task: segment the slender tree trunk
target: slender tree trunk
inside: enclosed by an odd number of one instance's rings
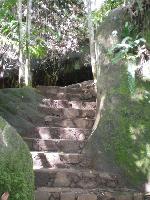
[[[26,86],[31,85],[32,80],[31,79],[30,63],[30,53],[29,48],[30,44],[30,40],[31,24],[31,14],[32,4],[32,0],[28,0],[27,5],[27,12],[26,27],[26,58],[25,73],[25,84]]]
[[[23,56],[23,37],[22,22],[22,0],[18,0],[18,16],[19,32],[19,86],[23,86],[24,84],[25,78],[24,73],[25,73],[24,69]]]
[[[100,9],[106,0],[84,0],[85,4],[87,8],[88,16],[88,27],[89,31],[90,47],[91,61],[93,77],[94,77],[94,81],[96,82],[97,78],[97,64],[96,62],[97,58],[96,60],[97,53],[95,41],[95,30],[96,32],[92,19],[92,11],[97,10],[95,9]]]
[[[91,62],[92,67],[92,71],[95,83],[97,79],[97,73],[96,58],[96,53],[95,38],[95,29],[92,19],[92,10],[93,12],[96,8],[96,5],[99,4],[105,0],[85,0],[86,8],[87,6],[88,18],[88,26],[89,32],[90,46]]]
[[[91,2],[92,4],[91,0],[86,0],[86,4],[88,15],[88,26],[89,32],[90,46],[91,62],[92,67],[92,71],[94,79],[95,81],[96,79],[96,65],[95,60],[96,62],[95,55],[95,47],[94,32],[94,27],[92,22],[91,11],[92,13]]]

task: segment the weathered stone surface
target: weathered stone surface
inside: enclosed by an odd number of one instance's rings
[[[35,151],[31,152],[31,154],[32,156],[34,169],[47,168],[64,168],[75,167],[80,168],[78,167],[86,168],[90,168],[91,163],[89,158],[88,155],[82,154],[70,154],[58,153],[40,152],[34,152]]]
[[[95,84],[93,80],[87,80],[89,81],[85,81],[83,82],[70,85],[67,86],[70,88],[78,88],[89,89],[90,88],[94,90],[95,92]]]
[[[75,193],[71,192],[69,193],[62,193],[61,196],[60,200],[75,200],[76,196]]]
[[[84,84],[84,82],[80,84],[80,87],[78,84],[78,86],[74,84],[66,87],[52,86],[39,86],[36,88],[42,92],[42,93],[46,93],[46,92],[50,94],[61,93],[67,93],[80,94],[84,93],[91,92],[94,94],[95,91],[95,95],[96,97],[95,86],[93,80],[91,85],[85,85],[89,83],[85,82]]]
[[[65,198],[68,200],[70,197],[70,200],[85,200],[83,199],[88,200],[109,200],[143,200],[143,196],[141,193],[137,193],[133,190],[128,190],[124,188],[120,188],[119,190],[115,190],[108,188],[102,189],[98,188],[90,189],[72,188],[63,188],[65,187],[59,188],[49,188],[42,187],[37,189],[37,191],[41,192],[45,192],[50,194],[54,194],[55,193],[60,196],[60,200],[62,196],[65,200]]]
[[[50,195],[49,200],[60,200],[60,194],[58,193],[50,193]]]
[[[96,103],[95,101],[91,102],[77,101],[60,100],[46,99],[46,98],[42,100],[42,103],[44,103],[39,105],[44,105],[49,107],[50,108],[70,108],[74,109],[87,110],[95,110],[96,108]]]
[[[84,146],[85,142],[84,141],[80,141],[64,140],[52,139],[46,140],[30,138],[24,138],[24,139],[28,145],[31,151],[46,151],[57,152],[74,153],[80,153],[82,150]]]
[[[94,86],[91,87],[90,85],[89,87],[82,85],[82,86],[78,88],[76,87],[77,88],[69,87],[62,87],[52,86],[54,87],[48,86],[38,86],[37,89],[40,90],[41,93],[45,96],[47,96],[53,98],[55,95],[55,99],[60,98],[71,99],[69,98],[74,99],[80,100],[80,99],[84,100],[89,99],[87,100],[91,99],[95,99],[96,98],[96,94]]]
[[[34,129],[33,129],[29,135],[28,137],[31,138],[37,138],[46,140],[51,139],[60,139],[77,140],[83,140],[87,139],[92,131],[91,129],[72,128],[53,127],[38,127]]]
[[[120,184],[118,178],[116,176],[98,172],[96,171],[89,170],[65,169],[38,169],[36,170],[35,171],[35,180],[36,186],[43,187],[61,187],[80,188],[85,188],[92,189],[100,187],[101,188],[105,187],[116,188],[120,186]]]
[[[35,193],[35,199],[38,200],[49,200],[50,195],[49,192],[44,191],[40,191],[36,190]]]
[[[131,193],[125,193],[127,194],[123,193],[118,195],[117,195],[116,199],[119,200],[132,200],[133,198],[133,194]]]
[[[97,196],[94,194],[80,194],[82,195],[78,195],[77,200],[97,200]]]
[[[70,108],[52,108],[46,105],[42,104],[40,104],[38,108],[39,111],[46,114],[54,117],[58,117],[62,119],[71,119],[79,117],[80,118],[85,118],[94,119],[96,114],[96,111],[94,110],[85,110]]]
[[[78,101],[95,101],[96,98],[95,95],[96,94],[88,93],[83,94],[85,93],[79,94],[67,93],[63,92],[55,93],[51,93],[50,91],[47,91],[43,92],[43,95],[46,97],[50,98],[54,100],[60,99],[64,100],[68,100],[71,101],[69,100]]]
[[[133,199],[136,200],[144,200],[144,194],[140,193],[134,193],[133,195]]]
[[[69,119],[62,119],[58,117],[48,116],[46,117],[45,118],[45,125],[49,126],[58,127],[68,128],[67,127],[73,128],[77,128],[92,129],[93,126],[95,121],[94,119],[79,118]]]

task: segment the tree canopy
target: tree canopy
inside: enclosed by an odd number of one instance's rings
[[[86,20],[84,7],[84,3],[79,0],[72,0],[58,1],[35,1],[32,3],[31,14],[31,26],[29,46],[29,52],[31,56],[32,70],[35,74],[38,69],[43,67],[45,71],[50,76],[54,76],[55,79],[57,79],[57,75],[61,65],[64,59],[68,59],[72,54],[74,52],[79,53],[80,50],[84,52],[84,44],[88,37],[87,32]],[[26,26],[27,28],[27,15],[28,17],[27,8],[27,1],[21,1],[21,7],[19,11],[18,5],[20,1],[12,0],[10,1],[1,1],[0,22],[1,22],[0,31],[1,35],[0,39],[1,47],[1,57],[2,62],[1,69],[2,73],[6,76],[10,68],[16,72],[20,66],[19,57],[19,41],[21,40],[22,45],[23,63],[25,65],[25,61],[27,52],[26,44],[27,38]],[[19,23],[21,27],[19,32]],[[47,66],[51,64],[51,67]]]

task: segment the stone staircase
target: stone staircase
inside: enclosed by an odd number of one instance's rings
[[[142,200],[142,195],[133,191],[124,188],[118,176],[98,171],[92,169],[92,163],[90,157],[82,151],[92,131],[92,128],[95,120],[96,110],[96,95],[93,82],[90,81],[65,87],[60,87],[40,86],[37,88],[44,97],[42,101],[38,106],[39,111],[44,115],[43,120],[38,121],[36,128],[30,137],[24,137],[24,139],[27,143],[30,149],[32,155],[35,174],[35,185],[36,189],[35,196],[36,200]]]

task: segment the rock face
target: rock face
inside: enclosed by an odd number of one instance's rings
[[[9,200],[14,200],[28,200],[32,200],[34,196],[34,182],[32,164],[32,160],[28,149],[26,145],[22,139],[17,133],[15,129],[8,124],[1,116],[0,119],[0,196],[5,192],[9,192],[10,194]]]
[[[149,149],[150,141],[149,136],[150,126],[147,119],[150,119],[149,99],[150,90],[150,86],[149,82],[145,82],[136,78],[132,80],[129,71],[129,67],[128,63],[122,60],[117,63],[113,64],[112,61],[108,55],[108,51],[116,44],[122,42],[122,33],[124,29],[126,21],[130,21],[130,17],[128,15],[127,9],[125,8],[114,9],[106,18],[103,23],[101,23],[97,29],[95,36],[96,62],[97,70],[97,111],[96,122],[94,126],[95,130],[90,138],[87,146],[85,152],[91,155],[93,159],[93,167],[98,170],[101,165],[101,159],[106,160],[105,169],[108,170],[114,170],[120,172],[113,160],[115,159],[120,166],[128,182],[142,189],[144,183],[147,182],[150,171],[150,163],[149,159],[150,147]],[[143,21],[144,27],[148,27],[143,30],[143,35],[148,36],[149,31],[148,32],[149,26],[145,26],[148,22],[147,12],[144,12],[145,17]],[[135,89],[131,91],[131,87]],[[143,97],[145,93],[147,97]],[[107,163],[111,163],[109,167]]]

